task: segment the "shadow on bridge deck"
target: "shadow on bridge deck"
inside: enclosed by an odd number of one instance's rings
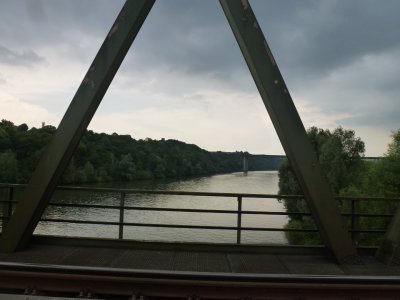
[[[321,248],[281,247],[257,247],[194,245],[181,244],[108,242],[104,241],[44,238],[36,237],[28,249],[8,254],[0,253],[0,290],[16,294],[26,291],[37,294],[37,289],[51,295],[67,295],[75,297],[84,293],[101,297],[94,299],[237,299],[241,297],[250,297],[254,299],[329,299],[395,299],[400,291],[400,266],[388,266],[378,261],[371,255],[362,255],[359,264],[339,265]],[[143,298],[139,295],[147,295]]]
[[[57,238],[42,238],[38,237],[27,249],[9,254],[0,253],[0,262],[12,262],[55,265],[134,269],[149,270],[232,273],[281,274],[335,275],[388,275],[395,276],[400,275],[400,266],[389,266],[377,261],[373,255],[362,255],[359,263],[339,265],[335,263],[334,259],[321,248],[259,246],[257,247],[184,244],[150,243],[146,242],[142,243],[111,243],[92,240]]]

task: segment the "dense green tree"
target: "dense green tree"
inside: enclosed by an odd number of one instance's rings
[[[340,127],[332,131],[320,129],[312,126],[307,132],[319,160],[322,169],[331,185],[334,193],[338,195],[342,190],[351,186],[357,186],[361,183],[358,175],[363,169],[362,157],[364,156],[365,147],[361,139],[356,137],[354,131],[350,130],[346,130]],[[279,194],[302,194],[299,184],[288,161],[286,159],[279,168]],[[288,232],[287,237],[290,243],[295,244],[315,244],[320,243],[319,235],[313,234]],[[298,215],[290,217],[287,228],[304,228],[306,229],[315,228],[314,221],[310,217]],[[284,203],[288,212],[307,212],[308,208],[304,200],[285,200]]]
[[[3,152],[5,153],[0,153],[0,182],[9,183],[13,183],[17,181],[18,176],[17,171],[18,173],[18,166],[16,158],[14,153],[10,152]]]
[[[359,175],[362,179],[362,184],[358,186],[343,191],[343,195],[357,196],[394,197],[400,197],[400,130],[392,132],[392,140],[388,146],[388,150],[379,161],[366,163],[365,173]],[[359,204],[358,208],[362,213],[375,214],[394,214],[398,206],[396,202],[364,201]],[[391,220],[387,218],[360,218],[358,222],[361,227],[365,229],[382,229],[385,231]],[[382,240],[382,235],[358,234],[358,243],[365,245],[379,245]]]
[[[27,124],[23,123],[24,124],[19,125],[17,128],[18,131],[23,132],[27,132],[29,128]]]
[[[122,155],[121,159],[118,162],[114,171],[114,178],[115,178],[119,181],[131,181],[135,179],[136,172],[136,168],[134,163],[130,154],[125,154],[127,155]]]
[[[345,130],[340,127],[333,131],[320,129],[312,126],[307,132],[321,165],[323,171],[331,185],[333,190],[337,195],[344,188],[352,184],[358,183],[359,178],[355,175],[360,173],[363,167],[362,157],[364,156],[365,144],[361,139],[356,137],[353,130]],[[302,194],[289,162],[286,159],[279,168],[279,194]]]
[[[156,140],[149,138],[142,140],[135,140],[129,135],[125,135],[98,133],[89,130],[82,138],[69,165],[62,176],[61,184],[72,184],[113,181],[124,181],[159,178],[175,178],[191,176],[200,176],[238,171],[242,170],[243,152],[209,152],[192,144],[188,144],[175,140]],[[7,120],[1,120],[0,125],[0,153],[3,157],[14,158],[7,163],[16,163],[16,167],[7,174],[7,181],[23,183],[28,181],[45,147],[56,130],[54,126],[49,125],[38,128],[29,128],[25,123],[18,126]],[[271,165],[272,157],[257,155],[250,164],[250,170],[260,170],[267,169]],[[0,169],[10,169],[4,161]],[[250,154],[250,159],[254,158]]]
[[[371,188],[378,184],[384,187],[384,189],[379,191],[379,194],[383,196],[400,196],[400,129],[392,133],[392,142],[388,145],[388,149],[383,158],[379,161],[375,170],[376,174],[374,180],[375,184],[371,183]],[[378,195],[378,192],[375,193]]]
[[[77,168],[77,169],[74,174],[74,182],[85,183],[87,182],[87,178],[85,172],[82,168]]]
[[[354,136],[354,132],[349,132],[340,128],[332,132],[314,128],[308,131],[322,166],[336,194],[340,196],[361,197],[400,197],[400,129],[392,133],[392,140],[387,151],[382,158],[377,161],[361,161],[365,147],[362,142]],[[356,205],[359,213],[372,214],[393,214],[397,208],[397,202],[383,201],[362,201]],[[280,194],[296,194],[301,192],[287,161],[281,167],[279,172],[280,178]],[[367,229],[386,229],[390,222],[389,218],[358,218],[357,223],[360,228]],[[318,235],[290,233],[286,235],[292,244],[313,244],[320,242]],[[356,236],[356,243],[368,246],[379,245],[383,238],[381,234],[375,234],[361,233]],[[314,224],[311,218],[297,216],[291,217],[287,226],[289,228],[312,228]],[[288,211],[308,211],[304,201],[289,200],[284,202]],[[349,202],[343,201],[339,207],[344,211],[349,211]]]
[[[364,196],[387,197],[400,197],[400,129],[392,133],[392,141],[388,144],[388,149],[384,156],[377,161],[369,162],[364,162],[362,172],[357,173],[358,184],[354,185],[350,185],[346,188],[341,190],[340,195],[349,196]]]
[[[72,160],[65,170],[63,175],[61,179],[61,183],[66,184],[70,184],[76,182],[76,175],[77,169],[74,163],[74,160]]]
[[[97,182],[97,179],[96,172],[91,162],[89,161],[88,160],[85,164],[83,169],[86,177],[86,182],[91,183]]]

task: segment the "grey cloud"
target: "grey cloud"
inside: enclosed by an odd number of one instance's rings
[[[17,66],[21,66],[30,67],[36,64],[44,61],[44,59],[37,54],[31,50],[16,51],[12,50],[9,49],[1,45],[0,46],[0,63]]]
[[[31,19],[37,22],[41,22],[46,19],[46,17],[45,8],[42,0],[38,0],[34,1],[30,1],[26,2],[26,5],[28,14]]]
[[[251,3],[272,49],[285,76],[296,85],[298,77],[317,77],[325,74],[338,67],[348,64],[353,60],[367,54],[382,51],[390,47],[398,47],[400,39],[400,19],[397,12],[400,11],[400,2],[396,0],[355,0],[351,1],[331,0],[320,1],[316,0],[258,1],[253,0]],[[155,1],[156,2],[133,46],[133,55],[128,57],[126,64],[134,66],[138,69],[161,65],[192,74],[210,73],[228,80],[232,80],[231,72],[249,73],[217,0],[188,1],[184,0]],[[123,1],[35,0],[15,1],[5,0],[0,2],[1,38],[16,38],[34,45],[69,43],[74,47],[74,31],[103,40],[122,5]],[[70,54],[82,56],[87,49],[77,49]]]
[[[365,111],[361,114],[353,116],[343,121],[343,124],[347,125],[350,127],[359,126],[363,126],[367,125],[372,127],[385,128],[388,132],[392,130],[400,129],[399,118],[400,113],[400,109],[396,108],[392,110],[386,109],[381,106],[376,109],[377,110],[371,111]]]
[[[306,1],[307,5],[297,6],[290,16],[285,13],[280,14],[280,19],[263,20],[259,22],[266,28],[272,27],[270,33],[272,42],[271,46],[278,57],[278,62],[282,61],[285,69],[303,76],[320,76],[371,53],[376,53],[400,46],[400,20],[397,15],[400,8],[400,2],[393,0],[383,2],[375,0],[356,0],[350,1],[326,0],[324,1]],[[260,9],[266,9],[266,5]],[[269,25],[274,22],[273,26]]]
[[[383,4],[376,0],[366,0],[342,1],[330,0],[320,1],[312,0],[292,1],[255,1],[251,2],[262,28],[282,70],[289,83],[294,86],[300,84],[304,78],[316,78],[328,75],[336,69],[350,64],[368,54],[380,53],[392,48],[400,47],[400,18],[396,15],[400,8],[400,2],[389,0]],[[180,70],[190,75],[203,73],[214,74],[216,78],[236,84],[232,73],[248,76],[248,71],[236,42],[221,9],[216,1],[157,1],[132,48],[133,55],[128,57],[129,65],[139,69],[149,68],[159,65],[166,65],[175,70]]]
[[[220,7],[216,1],[200,1],[187,3],[187,1],[157,1],[133,46],[131,61],[140,68],[144,68],[154,65],[166,65],[175,70],[180,70],[188,74],[203,73],[214,73],[218,76],[221,72],[226,76],[239,65],[243,65],[243,59],[238,48]]]
[[[23,0],[19,1],[7,0],[2,0],[0,3],[0,33],[2,37],[2,42],[16,43],[20,44],[27,43],[34,47],[62,43],[77,43],[74,39],[78,34],[96,37],[99,36],[104,37],[122,6],[123,0],[115,0],[111,1],[103,0],[89,1],[71,0],[67,1],[61,0]]]

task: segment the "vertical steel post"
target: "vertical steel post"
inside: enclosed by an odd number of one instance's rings
[[[2,230],[4,230],[6,222],[5,215],[6,215],[5,210],[6,212],[6,207],[5,203],[6,199],[6,188],[1,188],[0,186],[0,199],[2,202],[1,207],[2,205],[2,213],[1,218],[2,216],[1,223],[2,227],[1,225]]]
[[[0,242],[0,250],[7,252],[11,252],[23,247],[27,244],[40,218],[76,148],[125,56],[156,0],[127,0],[108,34],[76,93],[57,130],[42,156],[36,169],[25,191],[21,201],[17,206],[13,215],[6,229],[3,233]]]
[[[119,225],[119,239],[123,239],[124,220],[125,200],[125,193],[122,192],[120,196],[120,208]]]
[[[341,219],[339,210],[335,202],[333,193],[321,169],[316,155],[297,111],[274,58],[250,5],[248,0],[219,0],[246,61],[267,110],[276,130],[286,154],[299,182],[325,245],[332,251],[338,262],[345,262],[357,259],[357,252]]]
[[[238,202],[238,206],[237,223],[237,244],[241,244],[241,233],[242,215],[242,196],[238,196],[237,200]]]
[[[3,205],[2,210],[3,208],[3,216],[2,229],[3,233],[6,227],[12,215],[12,207],[13,209],[12,203],[14,195],[14,189],[11,185],[10,187],[5,188],[4,199]]]
[[[351,233],[352,239],[354,244],[357,245],[357,243],[358,233],[354,231],[357,229],[358,229],[358,217],[354,214],[357,214],[359,210],[359,200],[357,199],[352,199],[351,202]]]

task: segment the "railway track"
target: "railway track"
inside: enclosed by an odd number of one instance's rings
[[[56,297],[103,299],[325,299],[400,299],[400,276],[317,276],[284,274],[243,274],[161,271],[148,271],[125,269],[29,264],[13,263],[0,263],[0,290],[3,294],[25,295],[25,299]]]

